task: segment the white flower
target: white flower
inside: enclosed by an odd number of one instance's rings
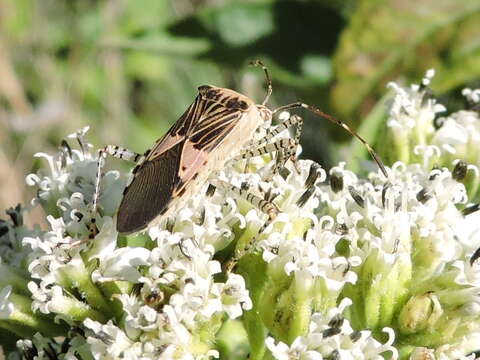
[[[425,134],[433,133],[433,119],[437,113],[445,111],[445,107],[441,104],[437,104],[434,99],[426,99],[424,89],[416,85],[412,85],[411,89],[405,89],[399,86],[395,83],[389,83],[388,87],[392,88],[395,92],[395,96],[392,104],[390,107],[390,117],[387,123],[388,126],[396,129],[396,131],[409,131],[415,127],[422,128]],[[428,85],[433,74],[429,73],[423,82],[423,85]]]
[[[67,313],[72,304],[70,300],[64,295],[62,287],[57,285],[55,286],[49,286],[42,282],[39,287],[34,281],[28,283],[28,287],[32,294],[32,309],[36,311],[37,310],[45,314],[52,313],[50,312],[63,314]]]
[[[452,359],[461,360],[472,360],[476,359],[476,355],[472,353],[468,356],[464,355],[464,350],[453,346],[446,345],[440,347],[437,349],[431,349],[424,347],[416,347],[410,355],[409,360],[448,360]]]
[[[235,274],[230,274],[226,283],[219,286],[220,293],[223,309],[229,316],[232,319],[236,318],[242,315],[242,310],[250,310],[252,307],[252,303],[245,285],[245,281],[242,276]]]
[[[272,354],[275,359],[282,360],[323,360],[323,356],[317,351],[307,350],[307,347],[302,338],[298,338],[289,346],[281,341],[276,344],[274,338],[269,337],[264,341],[268,349]]]
[[[141,247],[125,247],[116,249],[111,253],[100,259],[99,268],[92,273],[92,280],[95,282],[102,282],[118,280],[125,280],[134,283],[138,282],[139,278],[141,277],[141,273],[138,271],[138,267],[142,265],[151,265],[148,261],[150,255],[150,251]]]
[[[13,303],[9,300],[12,290],[12,286],[5,286],[0,292],[0,319],[8,319],[13,312],[14,311],[14,307]]]
[[[86,335],[86,340],[90,347],[92,354],[95,359],[138,359],[141,352],[141,346],[139,343],[135,343],[128,339],[124,332],[110,321],[103,325],[90,319],[86,319],[83,324],[89,330]]]
[[[78,355],[85,352],[85,340],[78,334],[69,334],[67,338],[60,337],[55,339],[52,339],[44,336],[39,333],[35,333],[30,339],[18,340],[16,345],[23,355],[22,358],[41,360],[48,360],[54,358],[59,358],[67,360],[79,360]],[[14,354],[10,353],[9,359],[15,359]]]
[[[342,300],[338,308],[331,308],[326,317],[319,313],[314,314],[311,321],[308,334],[296,338],[290,346],[282,342],[275,343],[274,338],[268,337],[265,342],[267,347],[270,351],[275,359],[284,360],[319,360],[331,357],[337,357],[343,359],[383,359],[383,355],[388,352],[392,355],[391,359],[398,359],[398,351],[393,347],[394,337],[394,333],[392,329],[383,329],[388,335],[388,339],[386,343],[382,344],[374,339],[369,331],[356,332],[352,329],[348,320],[344,319],[341,315],[346,307],[351,306],[351,301],[347,298]]]
[[[473,103],[477,103],[480,102],[480,89],[474,89],[466,88],[462,90],[462,95],[466,97],[467,99]]]
[[[397,148],[409,150],[403,162],[397,162],[388,171],[388,180],[377,171],[364,180],[340,164],[330,171],[330,184],[325,183],[328,174],[311,160],[289,161],[279,173],[272,174],[273,156],[268,155],[247,161],[231,162],[207,180],[216,187],[214,193],[208,184],[183,197],[175,209],[145,230],[145,248],[131,237],[118,239],[114,215],[127,175],[109,171],[102,179],[99,209],[96,220],[99,232],[93,241],[87,242],[97,162],[84,139],[86,128],[73,136],[80,142],[80,150],[65,149],[55,157],[45,155],[51,170],[28,177],[40,189],[38,202],[47,208],[49,228],[46,232],[27,233],[22,242],[29,247],[28,269],[33,279],[29,284],[34,310],[53,315],[86,332],[79,336],[97,359],[206,359],[220,356],[215,349],[216,335],[227,318],[240,318],[248,309],[272,335],[264,340],[273,357],[280,359],[365,359],[398,358],[398,348],[403,351],[411,346],[408,336],[418,334],[400,320],[410,319],[427,333],[435,320],[436,341],[453,326],[434,356],[463,356],[480,331],[476,325],[480,311],[478,263],[470,261],[480,245],[480,223],[461,209],[468,203],[467,189],[457,174],[448,170],[474,144],[480,149],[477,115],[472,112],[457,113],[446,118],[440,131],[435,130],[433,119],[444,107],[428,97],[426,89],[433,75],[430,70],[421,85],[405,89],[392,85],[396,93],[388,124],[398,135]],[[251,245],[250,251],[266,270],[260,274],[250,274],[247,261],[238,265],[238,273],[221,274],[223,260]],[[272,220],[243,196],[222,186],[224,181],[274,203],[280,212]],[[429,309],[421,317],[407,305],[434,302],[435,314]],[[254,305],[242,274],[244,269],[256,296]],[[455,159],[432,170],[433,163],[454,155]],[[466,167],[469,176],[480,174],[475,164]],[[271,130],[268,124],[259,130],[256,141]],[[457,327],[446,321],[449,317],[459,319]],[[383,330],[385,334],[383,342],[373,338]],[[427,349],[414,351],[413,355],[430,353]],[[0,308],[8,313],[8,300]],[[275,139],[289,136],[284,130]],[[281,113],[282,120],[289,119],[289,113]],[[294,339],[289,345],[277,340]],[[395,326],[398,334],[385,325]],[[419,163],[409,164],[411,157]]]

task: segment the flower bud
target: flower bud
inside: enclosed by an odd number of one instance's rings
[[[412,334],[428,328],[435,324],[442,314],[443,312],[441,305],[436,296],[432,293],[428,293],[423,295],[416,295],[410,298],[401,310],[398,320],[400,331],[405,334]]]

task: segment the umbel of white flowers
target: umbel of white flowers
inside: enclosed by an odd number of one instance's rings
[[[395,94],[389,112],[386,139],[395,145],[382,147],[382,156],[391,160],[387,180],[378,172],[362,178],[345,168],[344,162],[326,172],[311,160],[298,160],[297,168],[290,164],[272,179],[268,178],[274,162],[269,156],[249,160],[247,172],[244,163],[232,163],[213,176],[273,200],[282,212],[261,235],[255,249],[241,259],[234,273],[222,274],[222,267],[235,248],[240,249],[257,234],[267,217],[238,196],[218,189],[212,193],[206,185],[177,212],[151,228],[142,236],[130,237],[118,236],[114,215],[130,174],[109,170],[102,179],[98,223],[100,232],[93,241],[71,246],[88,236],[86,223],[90,216],[97,157],[85,138],[88,127],[70,136],[79,143],[75,150],[65,141],[56,155],[36,154],[46,159],[48,166],[27,177],[28,184],[38,188],[33,204],[43,206],[50,227],[45,231],[23,225],[21,208],[9,209],[9,220],[0,221],[0,339],[17,340],[17,351],[10,354],[13,359],[20,354],[29,359],[196,359],[220,358],[279,359],[475,359],[474,351],[480,350],[480,272],[478,262],[480,243],[478,200],[480,137],[478,111],[462,110],[440,119],[437,114],[446,109],[427,94],[432,72],[428,72],[421,85],[405,88],[391,84]],[[479,104],[480,90],[463,91],[471,105]],[[256,135],[261,138],[272,125],[266,124]],[[277,137],[288,137],[287,131]]]

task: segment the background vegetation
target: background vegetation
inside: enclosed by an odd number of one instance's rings
[[[235,89],[260,102],[263,98],[265,81],[261,71],[247,67],[250,60],[261,59],[268,65],[274,82],[274,95],[269,105],[273,107],[299,100],[314,104],[361,130],[372,143],[376,143],[385,114],[380,97],[386,93],[385,85],[389,80],[419,81],[426,69],[434,67],[438,73],[431,86],[451,110],[464,105],[458,91],[465,86],[480,87],[480,2],[453,0],[340,0],[292,1],[254,0],[246,1],[206,0],[1,0],[0,7],[0,209],[30,200],[23,177],[38,166],[32,159],[32,153],[53,151],[65,135],[90,124],[90,140],[98,147],[112,142],[142,152],[164,133],[191,102],[199,85],[207,83]],[[347,145],[352,140],[342,130],[308,114],[303,114],[306,120],[303,141],[305,157],[314,158],[326,166],[347,157],[352,166],[364,166],[356,160],[362,157],[363,147]]]

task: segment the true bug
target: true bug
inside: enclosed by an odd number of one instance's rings
[[[299,102],[283,106],[271,111],[265,106],[272,92],[272,86],[268,70],[259,60],[253,64],[263,67],[267,81],[267,94],[262,103],[258,104],[246,96],[232,90],[205,85],[199,87],[197,96],[192,104],[163,137],[156,141],[152,149],[147,150],[143,155],[115,146],[109,145],[99,151],[99,156],[91,224],[95,224],[102,164],[106,154],[136,162],[133,172],[133,179],[124,191],[117,218],[117,230],[122,233],[131,233],[143,230],[156,221],[159,217],[168,215],[177,204],[186,199],[203,184],[211,173],[222,168],[228,159],[241,159],[273,152],[278,152],[278,159],[273,171],[283,166],[288,159],[294,157],[301,131],[302,119],[298,116],[292,116],[272,130],[260,141],[252,142],[254,132],[263,122],[270,121],[275,114],[294,108],[304,108],[337,124],[359,139],[364,144],[386,177],[386,171],[381,161],[368,143],[345,124],[313,106]],[[250,193],[246,190],[219,181],[219,184],[247,200],[274,219],[279,210],[273,203]],[[298,126],[294,139],[282,139],[269,143],[269,140],[282,131],[293,126]],[[89,238],[93,238],[97,231],[96,226],[91,226]],[[248,143],[248,148],[240,151]]]

